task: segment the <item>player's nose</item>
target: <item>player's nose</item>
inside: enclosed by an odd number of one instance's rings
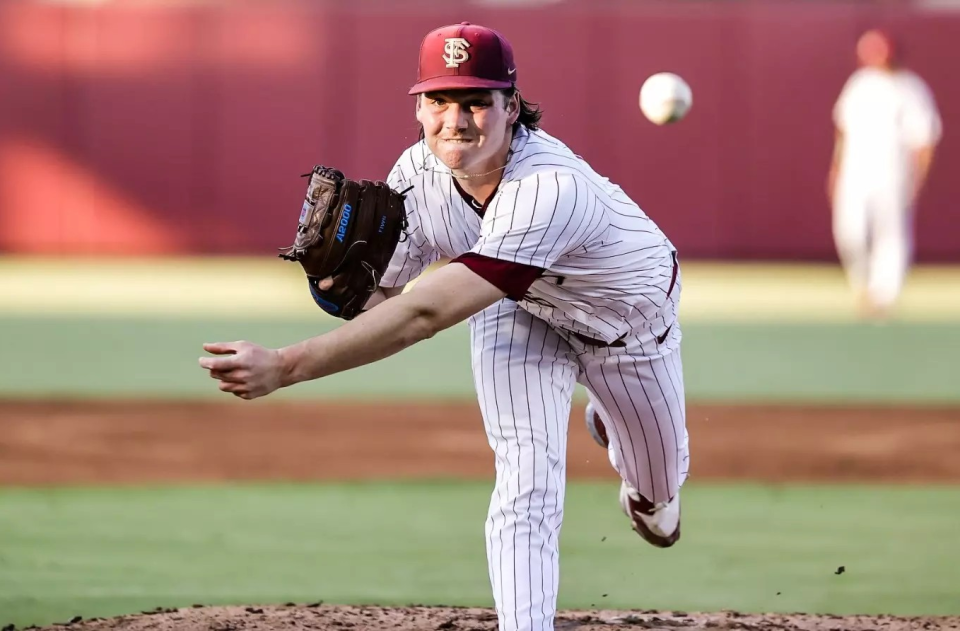
[[[444,126],[449,129],[465,129],[468,125],[468,121],[467,110],[457,103],[451,103],[445,108],[444,115]]]

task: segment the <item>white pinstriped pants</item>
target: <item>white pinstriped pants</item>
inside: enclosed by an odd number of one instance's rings
[[[655,503],[673,498],[686,478],[689,457],[686,427],[679,324],[674,323],[666,340],[659,347],[652,331],[627,339],[625,348],[595,348],[560,333],[508,300],[502,300],[470,318],[474,378],[489,443],[495,455],[496,479],[485,528],[489,575],[501,631],[553,631],[559,581],[559,536],[562,522],[565,485],[567,434],[573,391],[578,381],[584,385],[605,422],[611,442],[610,459],[619,475]]]

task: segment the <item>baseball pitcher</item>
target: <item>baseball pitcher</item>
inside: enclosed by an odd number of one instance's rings
[[[473,374],[489,444],[495,456],[496,478],[486,522],[486,546],[491,584],[501,630],[553,630],[559,580],[558,550],[564,503],[567,429],[574,387],[579,381],[589,393],[586,425],[622,479],[619,501],[635,532],[656,547],[671,547],[680,537],[680,489],[688,474],[689,458],[678,311],[682,282],[676,249],[655,223],[619,188],[539,126],[541,112],[522,97],[517,87],[519,72],[510,43],[496,31],[466,22],[432,30],[421,43],[418,80],[411,89],[422,139],[402,153],[384,183],[354,182],[335,169],[317,167],[312,174],[294,245],[281,254],[303,265],[316,304],[346,322],[331,332],[283,348],[269,349],[249,342],[207,343],[200,362],[224,391],[249,400],[275,390],[375,362],[467,319],[471,333]],[[420,278],[426,267],[442,258],[451,262]],[[404,286],[420,277],[408,292]]]

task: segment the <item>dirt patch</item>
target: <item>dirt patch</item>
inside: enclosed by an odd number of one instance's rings
[[[432,477],[493,479],[493,460],[476,403],[361,405],[356,404],[249,402],[220,403],[108,402],[0,403],[0,484],[22,485],[216,481],[221,480],[337,480]],[[692,480],[715,480],[921,483],[960,482],[960,408],[725,406],[691,405],[688,411],[692,456]],[[582,406],[574,408],[567,455],[570,479],[615,479],[604,452],[591,441],[582,423]]]
[[[52,630],[67,628],[76,631],[102,631],[120,629],[131,631],[165,631],[173,629],[180,631],[274,631],[278,629],[329,631],[355,630],[360,631],[496,631],[497,618],[493,611],[482,609],[435,607],[346,607],[290,605],[286,607],[216,607],[161,610],[103,620],[77,621],[65,626],[47,627]],[[960,629],[960,617],[922,617],[902,618],[886,616],[816,616],[799,614],[758,616],[726,612],[712,614],[642,611],[595,611],[591,612],[564,612],[555,621],[556,631],[583,631],[688,630],[794,631],[833,630],[857,631],[869,629],[891,631],[911,629]]]

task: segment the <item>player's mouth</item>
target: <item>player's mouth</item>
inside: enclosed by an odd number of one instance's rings
[[[441,139],[445,142],[453,144],[468,144],[474,141],[473,139],[461,138],[452,138],[448,139]]]

